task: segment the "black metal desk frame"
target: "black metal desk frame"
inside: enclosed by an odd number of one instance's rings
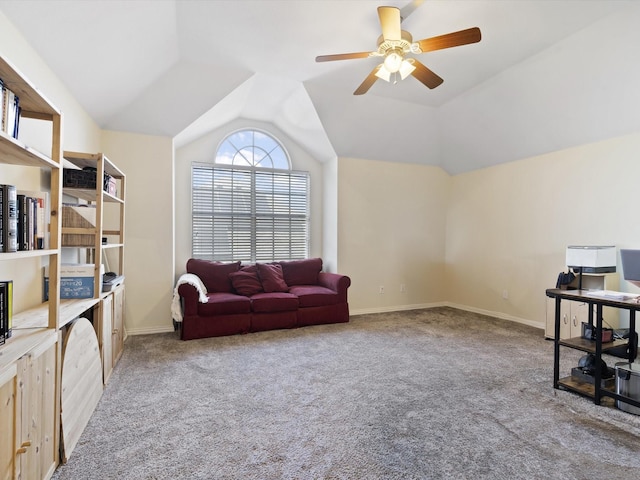
[[[629,338],[630,346],[635,348],[629,348],[629,362],[633,362],[636,358],[638,345],[634,345],[635,341],[635,313],[640,310],[640,303],[634,299],[628,300],[618,300],[602,297],[597,297],[588,294],[588,291],[576,290],[546,289],[546,296],[555,299],[555,325],[554,348],[554,374],[553,385],[555,389],[560,389],[559,376],[560,346],[581,350],[590,353],[595,353],[596,359],[596,366],[600,364],[602,353],[613,347],[603,346],[602,339],[602,320],[603,306],[612,307],[629,311]],[[583,302],[589,304],[588,319],[590,325],[594,325],[594,317],[593,307],[596,306],[596,314],[595,323],[596,331],[595,352],[592,348],[582,348],[560,339],[561,311],[560,305],[562,300]],[[610,397],[640,408],[640,401],[621,395],[601,387],[601,370],[596,367],[594,378],[594,391],[593,398],[595,404],[600,405],[603,396]],[[583,391],[567,388],[577,393],[585,395]]]

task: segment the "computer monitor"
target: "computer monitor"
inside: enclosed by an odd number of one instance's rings
[[[622,269],[624,279],[640,287],[640,249],[620,249]]]

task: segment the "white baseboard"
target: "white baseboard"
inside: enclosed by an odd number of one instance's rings
[[[514,322],[545,330],[545,324],[509,315],[499,312],[485,310],[449,302],[434,302],[434,303],[403,305],[375,308],[350,310],[350,316],[355,316],[368,314],[385,313],[442,307],[449,307],[472,312]],[[172,325],[130,329],[126,328],[127,335],[140,335],[175,332]]]
[[[383,313],[387,313],[399,311],[415,310],[420,309],[432,308],[446,306],[450,306],[445,302],[435,302],[433,303],[423,304],[403,305],[386,307],[378,308],[364,309],[350,310],[350,316],[354,316],[368,314]]]
[[[501,312],[497,312],[485,310],[449,302],[434,302],[436,303],[407,305],[388,307],[369,309],[359,309],[350,311],[350,315],[356,316],[365,314],[386,313],[401,311],[440,307],[444,306],[489,316],[526,325],[544,330],[546,324],[505,314]]]
[[[153,334],[174,332],[174,329],[172,325],[167,326],[161,326],[141,328],[137,328],[133,329],[127,328],[126,331],[127,335],[140,335]]]
[[[544,330],[545,328],[545,324],[527,319],[517,317],[500,312],[490,311],[453,303],[448,303],[449,307],[481,314],[505,320],[507,320],[537,328]]]

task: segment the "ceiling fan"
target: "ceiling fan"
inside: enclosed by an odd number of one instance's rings
[[[375,57],[384,57],[383,62],[375,67],[359,87],[354,91],[354,95],[361,95],[367,92],[378,78],[396,83],[398,74],[403,79],[409,75],[413,76],[430,89],[437,88],[444,80],[416,59],[408,57],[408,54],[417,54],[480,42],[481,38],[480,29],[476,27],[463,30],[425,39],[414,42],[411,33],[401,29],[401,22],[423,2],[415,0],[401,10],[397,7],[381,6],[377,9],[382,32],[377,41],[377,50],[370,52],[363,52],[327,55],[316,56],[316,62],[320,62]]]

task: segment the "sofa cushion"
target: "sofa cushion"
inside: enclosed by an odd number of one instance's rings
[[[258,276],[258,271],[256,266],[242,267],[238,272],[231,272],[229,275],[233,287],[236,292],[241,295],[250,296],[264,291],[260,280]]]
[[[233,291],[231,281],[229,277],[230,273],[238,271],[240,267],[240,262],[227,263],[223,263],[191,258],[187,262],[186,268],[188,273],[192,273],[198,276],[202,281],[209,292],[223,292],[230,293]]]
[[[251,313],[251,302],[249,298],[245,296],[238,295],[231,293],[208,293],[208,303],[198,303],[198,314],[201,316],[224,315]]]
[[[252,311],[255,313],[279,312],[288,311],[294,311],[298,309],[298,299],[294,294],[283,292],[273,292],[271,293],[259,293],[252,296],[251,301]]]
[[[291,286],[298,285],[318,285],[318,275],[322,269],[322,258],[311,258],[311,259],[287,261],[280,262],[283,272],[284,279],[287,285]]]
[[[288,286],[284,279],[281,265],[276,263],[266,264],[261,264],[257,264],[259,277],[265,293],[278,292],[288,292]]]
[[[298,297],[300,308],[309,307],[317,307],[337,304],[340,300],[340,296],[335,292],[325,287],[309,285],[305,285],[301,286],[296,286],[290,287],[290,292]]]

